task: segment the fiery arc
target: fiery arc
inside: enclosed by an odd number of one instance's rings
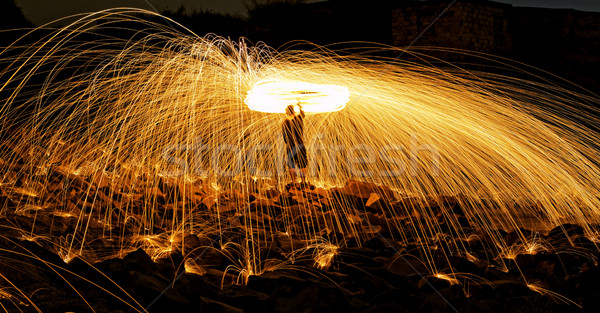
[[[294,81],[261,81],[256,83],[248,93],[245,102],[249,109],[260,112],[271,113],[285,113],[285,108],[290,105],[301,103],[306,113],[322,113],[339,111],[344,109],[349,100],[350,94],[348,88],[343,86],[322,84]]]
[[[598,97],[490,73],[437,68],[412,62],[358,54],[343,57],[321,47],[308,51],[293,50],[277,51],[263,45],[254,46],[214,36],[201,37],[146,20],[141,14],[156,15],[139,9],[117,9],[84,16],[28,47],[12,46],[3,51],[0,78],[2,131],[11,131],[10,149],[0,151],[0,183],[7,196],[18,200],[21,207],[35,207],[78,219],[73,233],[54,241],[56,251],[67,261],[79,256],[93,262],[103,259],[91,247],[95,234],[86,232],[89,223],[101,223],[117,245],[112,249],[118,256],[141,247],[157,259],[178,248],[185,253],[185,235],[219,235],[221,249],[239,261],[240,281],[275,267],[256,252],[270,245],[277,236],[286,236],[302,243],[296,251],[313,251],[319,267],[324,269],[345,242],[323,239],[330,233],[342,233],[359,245],[374,236],[372,229],[361,224],[362,213],[353,201],[335,196],[326,209],[307,202],[277,221],[268,218],[277,207],[272,193],[283,189],[287,181],[277,162],[284,148],[279,144],[281,115],[287,105],[301,101],[306,112],[313,113],[305,119],[306,141],[311,160],[309,177],[320,193],[337,195],[346,181],[358,179],[384,189],[393,206],[383,207],[381,217],[399,244],[408,244],[408,238],[417,238],[424,262],[437,274],[428,246],[440,243],[440,228],[448,228],[455,238],[446,242],[449,254],[468,255],[464,222],[456,220],[450,208],[441,208],[448,224],[439,225],[433,209],[442,197],[455,197],[463,209],[470,229],[493,241],[492,250],[509,253],[513,247],[504,240],[498,229],[516,229],[523,244],[532,241],[519,231],[530,217],[537,218],[544,230],[565,223],[579,224],[588,238],[598,238],[600,221],[600,169],[598,159],[600,133],[589,125],[598,125]],[[243,171],[253,147],[263,147],[258,172]],[[139,24],[129,39],[114,38],[109,31],[123,32],[123,25]],[[229,147],[228,153],[210,159],[200,147]],[[72,197],[88,206],[84,208],[62,200],[65,192],[78,185]],[[227,225],[243,229],[244,236],[228,238]],[[124,237],[113,230],[126,225],[136,236]],[[247,206],[250,194],[263,205]],[[397,47],[379,47],[386,52],[401,52]],[[85,36],[101,36],[102,40],[92,42]]]

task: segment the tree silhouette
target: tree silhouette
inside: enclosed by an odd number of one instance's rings
[[[210,33],[214,33],[224,37],[237,38],[244,35],[244,31],[245,27],[243,19],[239,16],[228,14],[218,13],[207,10],[197,10],[189,11],[182,5],[175,11],[166,10],[160,13],[180,23],[201,36]]]

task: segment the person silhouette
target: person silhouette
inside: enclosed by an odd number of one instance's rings
[[[297,181],[297,177],[300,176],[301,180],[301,186],[305,186],[306,180],[307,154],[303,137],[304,127],[304,120],[305,114],[299,101],[296,105],[291,105],[287,106],[285,111],[286,117],[282,125],[284,141],[286,145],[286,160],[290,173],[293,184]]]

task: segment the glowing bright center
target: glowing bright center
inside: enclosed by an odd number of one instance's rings
[[[286,82],[263,81],[255,84],[253,88],[249,91],[245,100],[246,105],[252,110],[261,112],[272,113],[285,113],[286,106],[296,104],[300,102],[303,108],[306,113],[320,113],[338,111],[343,109],[349,101],[349,91],[346,87],[335,85],[329,85],[290,81]]]

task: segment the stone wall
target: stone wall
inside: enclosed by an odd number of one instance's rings
[[[543,69],[600,94],[600,25],[600,13],[563,9],[525,8],[489,1],[467,0],[459,0],[432,25],[430,29],[424,31],[432,22],[448,5],[448,1],[432,0],[428,1],[404,1],[396,5],[391,11],[392,39],[393,46],[406,47],[414,42],[414,46],[424,46],[443,47],[480,52],[507,57]],[[464,56],[457,54],[427,51],[447,61],[463,60]]]
[[[422,33],[421,37],[414,43],[419,46],[450,47],[460,49],[490,53],[502,54],[512,50],[512,39],[509,30],[509,23],[508,14],[512,6],[493,2],[459,1],[446,12],[426,31],[425,30],[440,14],[448,6],[448,2],[434,1],[426,1],[424,2],[409,2],[392,10],[392,26],[393,46],[408,46]]]

